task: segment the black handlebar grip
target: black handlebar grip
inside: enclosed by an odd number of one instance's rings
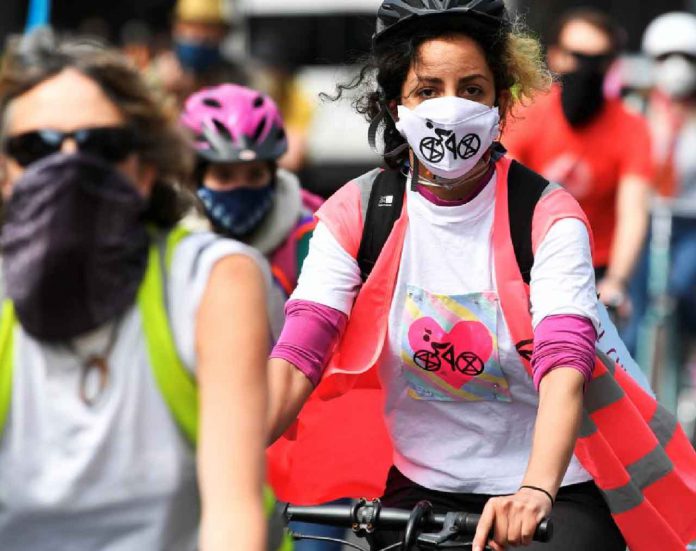
[[[543,520],[538,525],[533,536],[533,540],[544,543],[550,541],[553,535],[553,523],[549,518]],[[475,514],[462,514],[462,516],[458,521],[459,530],[463,533],[468,534],[475,534],[481,515]]]
[[[292,520],[346,527],[350,527],[353,523],[353,507],[350,505],[331,505],[309,506],[297,506],[289,504],[284,507],[284,517],[287,522],[294,521]]]
[[[296,506],[288,503],[284,510],[284,516],[287,522],[294,520],[336,526],[350,527],[357,522],[375,522],[375,527],[379,529],[403,529],[407,524],[411,515],[411,511],[391,508],[384,508],[379,511],[378,518],[371,519],[376,512],[372,503],[359,504],[353,505]],[[476,531],[481,515],[476,514],[458,513],[455,525],[459,534],[473,535]],[[534,541],[547,543],[553,535],[553,525],[551,519],[544,519],[537,527],[533,536]],[[445,521],[445,514],[435,514],[422,524],[420,529],[440,529]]]
[[[536,541],[544,543],[550,541],[553,536],[553,523],[550,518],[545,519],[538,525],[533,538]]]

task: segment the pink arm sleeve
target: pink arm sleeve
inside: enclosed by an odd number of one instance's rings
[[[320,380],[324,369],[333,351],[335,345],[340,339],[347,324],[347,316],[342,312],[328,306],[305,300],[291,300],[286,304],[285,311],[286,319],[280,336],[271,353],[271,358],[278,358],[288,361],[300,370],[312,383],[316,387]]]
[[[531,360],[534,384],[537,390],[543,377],[552,370],[562,366],[576,369],[583,375],[586,383],[590,381],[595,361],[595,345],[597,334],[592,322],[585,317],[574,315],[555,315],[544,318],[538,325],[534,333],[534,351]]]

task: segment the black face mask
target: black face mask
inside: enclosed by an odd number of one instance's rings
[[[81,153],[68,155],[58,153],[32,164],[16,183],[6,208],[5,219],[0,238],[6,291],[14,303],[17,315],[24,329],[36,338],[49,341],[69,339],[94,329],[123,313],[133,304],[147,264],[149,239],[143,219],[146,203],[126,177],[108,163]]]
[[[590,122],[601,110],[605,101],[603,88],[608,56],[581,56],[577,54],[575,56],[578,62],[578,69],[574,72],[561,75],[561,82],[562,86],[561,101],[564,114],[570,125],[574,127],[580,127]]]

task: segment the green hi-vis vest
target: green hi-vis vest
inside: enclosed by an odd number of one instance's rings
[[[150,246],[146,273],[138,292],[137,299],[145,335],[148,357],[157,386],[178,427],[189,444],[195,448],[198,441],[198,391],[195,379],[183,364],[177,352],[166,309],[164,276],[170,269],[176,247],[190,232],[178,226],[168,233],[162,245],[154,244]],[[0,436],[5,426],[11,403],[14,353],[14,333],[17,321],[12,302],[5,298],[0,311]],[[269,519],[275,512],[275,496],[267,486],[264,490],[264,506]],[[292,550],[292,541],[286,536],[268,549],[287,551]],[[281,539],[270,534],[268,540]]]

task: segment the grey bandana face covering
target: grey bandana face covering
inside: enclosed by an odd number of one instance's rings
[[[5,210],[5,219],[0,236],[5,290],[14,303],[17,315],[24,329],[35,338],[48,341],[69,339],[94,329],[123,313],[134,303],[147,264],[149,239],[143,216],[147,205],[130,181],[113,166],[99,159],[79,153],[67,155],[58,153],[32,164],[15,184]]]

